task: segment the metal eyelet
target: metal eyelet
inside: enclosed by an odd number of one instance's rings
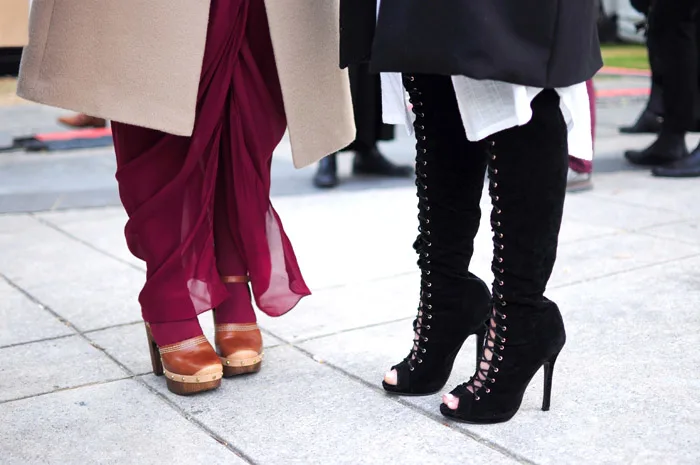
[[[501,304],[502,307],[504,307],[508,304],[504,301],[502,301]]]
[[[429,298],[433,297],[432,296],[432,293],[428,293],[427,296]]]
[[[475,396],[475,400],[478,401],[480,400],[480,397],[479,396]]]
[[[500,372],[499,371],[499,370],[496,366],[494,369],[495,374],[496,373]],[[494,378],[492,382],[495,382],[495,380]]]
[[[430,275],[431,271],[430,270],[426,270],[426,275]]]
[[[502,233],[498,233],[498,237],[502,239],[504,236],[504,234]]]
[[[429,338],[428,340],[428,337],[424,337],[424,342],[428,342]]]
[[[501,361],[503,360],[503,357],[502,356],[498,356],[498,360]]]
[[[507,316],[508,315],[503,314],[502,316],[501,314],[501,319],[505,320]]]
[[[418,359],[418,363],[421,364],[422,363],[422,359]]]
[[[507,331],[507,327],[506,326],[502,326],[502,331],[505,331],[503,332]]]
[[[501,222],[499,220],[497,223],[496,221],[496,226],[499,227],[501,226]]]
[[[505,350],[505,348],[502,344],[500,347],[500,350]]]
[[[499,257],[497,258],[499,263],[503,263],[504,259],[503,261],[503,258]]]
[[[411,366],[410,369],[410,371],[414,371],[415,369],[415,368]]]
[[[499,285],[502,286],[504,286],[504,281],[499,281]]]
[[[421,352],[425,354],[427,351],[427,349],[423,348],[421,348]]]
[[[486,388],[486,393],[490,393],[492,391],[490,389]]]
[[[425,326],[426,330],[430,330],[431,328],[431,326],[429,325],[427,325]]]
[[[497,175],[498,173],[498,169],[494,169],[493,172],[493,173]]]
[[[500,197],[499,196],[495,196],[494,199],[495,201],[499,201],[500,199]]]

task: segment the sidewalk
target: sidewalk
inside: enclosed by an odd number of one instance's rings
[[[28,198],[43,207],[54,196],[74,194],[75,205],[95,208],[0,214],[0,446],[2,464],[217,464],[221,463],[298,464],[700,464],[700,248],[700,181],[657,179],[624,163],[622,149],[645,146],[652,137],[619,136],[615,128],[634,119],[642,101],[620,99],[601,103],[594,191],[568,197],[557,265],[547,295],[561,305],[569,339],[556,367],[551,412],[541,412],[542,374],[533,379],[518,415],[508,423],[489,426],[454,425],[441,417],[438,410],[440,395],[410,398],[388,397],[379,386],[384,372],[410,349],[419,278],[411,245],[417,230],[415,191],[411,181],[353,180],[335,191],[318,193],[309,187],[312,169],[293,171],[288,146],[283,144],[273,165],[274,200],[314,294],[282,319],[260,318],[267,346],[263,370],[254,376],[224,381],[220,390],[190,398],[169,394],[162,378],[153,377],[136,297],[144,279],[144,266],[127,252],[122,233],[126,215],[107,194],[113,186],[111,151],[55,155],[0,155],[0,205],[7,211],[31,210]],[[489,282],[490,230],[485,214],[472,270]],[[473,373],[474,341],[470,339],[461,353],[445,392]],[[393,160],[410,162],[413,142],[404,135],[385,148]],[[45,115],[31,123],[36,127],[49,125],[55,110],[26,107]],[[18,107],[0,108],[0,124],[9,123]],[[201,319],[207,335],[214,334],[210,314]],[[344,173],[349,171],[349,156],[342,159]]]

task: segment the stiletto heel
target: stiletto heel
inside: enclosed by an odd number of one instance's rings
[[[215,327],[215,346],[223,367],[223,376],[227,377],[260,372],[263,358],[263,347],[262,336],[256,323],[230,323],[218,324],[216,318],[216,311],[213,312]],[[246,276],[222,276],[222,282],[229,284],[237,283],[247,285],[250,279]]]
[[[543,365],[544,369],[544,386],[543,397],[542,410],[547,412],[550,408],[551,395],[552,381],[553,371],[556,360],[559,354],[558,353]]]
[[[169,390],[177,395],[189,395],[214,389],[220,386],[223,373],[222,366],[216,354],[206,338],[202,335],[173,344],[159,346],[154,339],[150,326],[146,323],[146,328],[153,371],[156,376],[166,376],[166,383]]]

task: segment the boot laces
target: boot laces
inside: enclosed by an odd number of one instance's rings
[[[404,84],[409,94],[409,100],[412,105],[412,110],[416,116],[414,127],[417,141],[416,146],[417,153],[416,160],[416,181],[419,211],[418,216],[419,224],[418,228],[419,234],[414,245],[415,249],[419,256],[418,263],[421,270],[421,291],[417,314],[414,324],[414,343],[409,354],[405,359],[410,370],[414,371],[417,365],[423,362],[421,355],[427,353],[427,348],[423,346],[430,341],[426,333],[431,330],[430,321],[433,317],[431,300],[432,294],[430,247],[432,247],[430,226],[431,222],[430,214],[431,208],[428,195],[428,177],[427,168],[429,163],[427,158],[428,150],[426,142],[425,122],[423,109],[422,94],[416,84],[415,76],[404,76]]]

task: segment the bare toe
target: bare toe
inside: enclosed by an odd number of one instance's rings
[[[395,370],[390,370],[392,371],[386,373],[384,380],[385,383],[394,386],[398,385],[397,384],[397,371]]]
[[[452,410],[456,410],[458,407],[459,403],[459,399],[451,394],[445,394],[443,397],[443,403],[449,408]]]

